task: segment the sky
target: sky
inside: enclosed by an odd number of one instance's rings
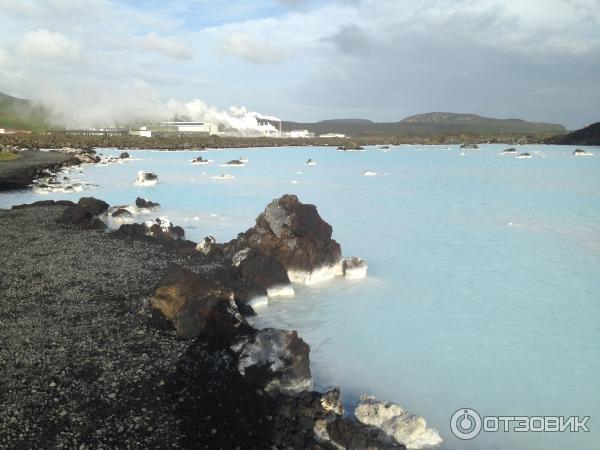
[[[49,106],[64,124],[102,124],[145,116],[168,118],[174,107],[228,113],[231,106],[244,106],[251,111],[288,120],[309,122],[334,118],[360,118],[392,122],[413,114],[434,111],[473,113],[492,117],[561,123],[572,130],[600,120],[600,0],[227,0],[147,0],[0,0],[0,92],[40,101]]]

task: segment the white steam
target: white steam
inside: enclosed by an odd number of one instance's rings
[[[183,102],[173,99],[167,102],[166,107],[168,111],[168,116],[181,120],[210,122],[218,125],[220,130],[229,131],[238,131],[244,133],[257,133],[264,134],[277,132],[277,128],[272,124],[265,121],[281,121],[277,118],[250,111],[244,106],[239,107],[233,106],[229,108],[229,111],[222,111],[210,106],[198,99],[187,102]]]
[[[37,100],[48,110],[50,125],[73,129],[103,128],[111,126],[132,127],[174,120],[208,122],[218,125],[219,131],[239,133],[249,135],[264,135],[278,132],[273,122],[280,122],[278,118],[251,111],[243,106],[239,107],[233,106],[226,110],[220,110],[198,99],[187,101],[172,99],[164,102],[150,85],[140,80],[133,80],[133,82],[118,85],[76,83],[69,90],[60,88],[50,83],[46,84],[42,82],[37,84]]]

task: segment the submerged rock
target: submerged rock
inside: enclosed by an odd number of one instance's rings
[[[516,155],[516,159],[531,159],[532,157],[531,153],[525,152],[523,153],[522,153],[517,156]]]
[[[124,219],[125,218],[129,218],[133,217],[133,215],[128,209],[124,208],[118,208],[118,209],[113,212],[112,211],[111,217],[116,218]]]
[[[153,310],[161,313],[163,317],[170,321],[176,330],[179,337],[187,339],[197,337],[212,338],[229,343],[238,335],[252,330],[250,326],[246,324],[239,312],[233,298],[233,291],[223,287],[214,280],[207,278],[176,265],[171,265],[157,286],[150,300],[150,305]]]
[[[582,149],[575,149],[572,154],[574,155],[572,156],[593,156],[593,153],[587,151]]]
[[[292,394],[312,389],[312,378],[309,363],[309,354],[310,348],[298,335],[296,331],[290,331],[268,328],[256,331],[253,335],[238,338],[231,348],[238,356],[238,371],[252,383],[262,388],[267,392]]]
[[[206,165],[213,161],[211,161],[207,159],[204,159],[201,155],[191,160],[191,163],[195,165]]]
[[[403,444],[409,449],[419,449],[434,446],[440,444],[442,440],[437,430],[427,427],[427,423],[423,417],[411,415],[400,406],[391,402],[385,401],[378,401],[373,396],[363,395],[355,411],[355,416],[361,423],[379,428],[397,442]]]
[[[277,199],[273,200],[258,217],[254,227],[241,234],[237,238],[226,245],[226,251],[231,258],[236,253],[247,248],[257,249],[266,255],[272,256],[279,261],[286,270],[291,281],[305,281],[314,272],[332,271],[341,257],[341,247],[332,237],[332,227],[319,216],[315,205],[301,203],[295,195],[285,195]]]
[[[240,159],[233,159],[235,160],[231,160],[224,164],[222,165],[229,166],[244,166],[245,164],[245,162]]]

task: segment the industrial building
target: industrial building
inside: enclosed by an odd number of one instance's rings
[[[218,126],[212,123],[206,122],[192,122],[170,121],[158,124],[154,124],[143,126],[138,130],[133,130],[128,134],[144,137],[152,137],[153,135],[170,134],[195,134],[218,135]]]
[[[325,133],[327,134],[322,134],[318,136],[321,138],[345,138],[346,136],[345,134],[337,133]]]
[[[123,128],[123,129],[116,128],[100,129],[91,128],[89,129],[77,129],[65,130],[64,133],[69,135],[84,136],[104,136],[109,137],[120,136],[124,136],[128,134],[128,130]]]
[[[281,137],[288,138],[311,138],[315,136],[315,134],[307,130],[292,130],[290,131],[286,131],[281,133]]]

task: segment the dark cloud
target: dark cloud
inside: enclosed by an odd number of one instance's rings
[[[341,29],[335,34],[322,40],[325,42],[332,42],[341,53],[349,55],[361,55],[369,51],[371,44],[370,37],[358,26],[354,24],[349,24],[341,27]]]

